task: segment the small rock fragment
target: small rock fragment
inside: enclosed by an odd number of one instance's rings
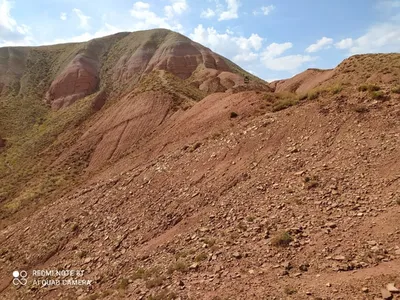
[[[283,267],[287,270],[288,270],[292,269],[292,265],[288,260],[286,263],[285,261],[282,265],[282,267]]]
[[[392,294],[386,289],[382,288],[381,291],[382,298],[385,300],[389,300],[393,298]]]
[[[302,264],[303,265],[300,265],[299,269],[301,270],[299,271],[306,272],[307,272],[309,267],[309,264]]]
[[[333,257],[334,260],[338,261],[342,261],[346,259],[345,256],[341,255]]]
[[[395,283],[390,283],[386,285],[386,288],[389,292],[394,293],[400,293],[400,289],[396,288],[394,284]]]

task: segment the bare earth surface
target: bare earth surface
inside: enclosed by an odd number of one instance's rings
[[[342,68],[357,65],[359,58],[329,71],[309,71],[294,78],[263,87],[259,83],[249,88],[234,82],[239,74],[219,72],[212,76],[225,90],[210,93],[199,101],[193,98],[180,85],[179,98],[171,92],[175,84],[189,75],[179,68],[181,76],[171,81],[164,68],[156,77],[158,88],[128,91],[104,106],[79,126],[76,137],[52,162],[51,167],[63,166],[75,154],[90,150],[88,162],[75,185],[61,191],[44,205],[20,211],[16,216],[2,219],[0,234],[0,299],[302,299],[400,299],[400,231],[400,95],[393,90],[399,83],[399,56],[389,57],[392,62],[391,76],[379,76],[371,68],[370,81],[359,78],[363,68],[347,72]],[[52,277],[33,278],[32,270],[84,270],[83,279],[93,280],[90,286],[53,286],[49,280],[44,286],[35,284],[34,279],[63,279]],[[305,92],[320,87],[316,100],[304,99],[283,110],[272,110],[267,100],[271,87],[276,93]],[[15,269],[28,271],[28,283],[24,286],[14,286],[12,274]],[[381,96],[359,89],[359,83],[378,84]],[[204,85],[207,81],[204,69],[197,77]],[[168,66],[181,64],[169,59]],[[184,54],[179,46],[173,53]],[[329,89],[340,83],[342,88]]]

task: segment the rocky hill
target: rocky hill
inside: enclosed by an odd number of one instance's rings
[[[121,33],[83,43],[36,47],[9,47],[0,49],[0,182],[0,214],[3,219],[24,207],[51,197],[52,193],[81,180],[86,171],[102,167],[106,163],[116,160],[137,145],[137,141],[148,135],[169,118],[192,106],[210,93],[251,89],[270,90],[263,81],[253,76],[223,57],[177,33],[162,29],[129,33]],[[249,84],[244,84],[244,75],[252,79]],[[131,135],[131,129],[137,133]]]
[[[130,34],[124,33],[82,44],[38,48],[48,78],[29,70],[26,56],[33,48],[9,48],[7,63],[3,63],[0,75],[2,86],[0,129],[2,217],[0,232],[0,296],[5,299],[366,299],[398,297],[400,258],[400,54],[361,55],[349,58],[333,70],[309,70],[291,79],[265,84],[253,76],[249,85],[242,84],[245,73],[226,59],[175,33],[157,30]],[[43,286],[34,285],[32,270],[86,270],[82,278],[93,281],[90,286]],[[11,273],[17,269],[29,271],[28,285],[21,287],[13,286]],[[39,280],[56,278],[47,275]]]

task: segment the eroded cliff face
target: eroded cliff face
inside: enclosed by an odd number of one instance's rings
[[[222,72],[227,72],[231,73],[232,71],[223,59],[208,49],[200,45],[189,40],[177,41],[172,44],[166,43],[158,47],[156,44],[148,42],[143,44],[130,54],[125,55],[120,58],[114,67],[112,76],[114,82],[118,81],[122,83],[133,82],[137,82],[141,76],[148,74],[155,70],[164,70],[182,79],[188,79],[193,76],[197,70],[210,70],[206,73],[214,78],[207,77],[198,73],[190,80],[198,87],[204,83],[208,86],[207,82],[209,79],[220,82],[216,78]],[[224,91],[231,86],[218,84],[219,87],[210,89],[208,87],[201,89],[205,91]],[[237,76],[236,81],[239,85],[243,80],[242,77],[232,73]]]
[[[166,71],[183,80],[187,81],[206,93],[221,92],[243,83],[243,76],[236,73],[223,58],[209,49],[179,34],[166,30],[155,30],[146,32],[132,33],[108,43],[101,42],[101,39],[89,42],[87,46],[83,47],[64,68],[60,70],[52,82],[45,95],[45,100],[56,110],[70,105],[79,99],[96,92],[100,86],[123,92],[128,92],[145,76],[154,71],[161,70]]]
[[[79,54],[74,59],[56,79],[52,83],[46,94],[45,99],[55,110],[70,105],[79,99],[91,94],[96,91],[99,83],[99,65],[97,61],[89,57]]]
[[[209,49],[180,34],[163,29],[128,33],[122,33],[81,43],[38,47],[0,48],[0,94],[12,94],[21,97],[28,95],[32,98],[39,97],[51,106],[52,110],[58,110],[69,106],[75,102],[102,89],[113,91],[122,94],[129,93],[141,80],[145,76],[160,70],[168,72],[194,86],[204,93],[223,92],[236,86],[243,84],[243,77],[246,72]]]

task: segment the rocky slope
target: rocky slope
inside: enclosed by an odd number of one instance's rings
[[[114,72],[100,78],[100,91],[53,113],[51,118],[70,121],[66,125],[47,118],[36,130],[44,136],[48,127],[63,128],[51,146],[43,149],[38,159],[37,172],[49,172],[42,164],[51,164],[48,182],[70,179],[75,185],[69,189],[60,183],[55,183],[54,199],[47,199],[45,194],[28,203],[5,200],[8,209],[15,208],[13,213],[4,216],[0,233],[0,298],[9,299],[369,299],[389,297],[398,298],[400,258],[400,144],[400,54],[356,56],[346,60],[321,81],[319,71],[311,71],[292,79],[302,83],[295,89],[289,81],[274,86],[274,94],[258,83],[248,87],[234,86],[228,90],[205,95],[200,86],[210,80],[230,81],[235,74],[200,68],[187,77],[184,70],[175,75],[164,68],[152,70],[131,91],[127,82],[121,91],[113,80]],[[93,281],[90,286],[55,286],[48,280],[44,286],[35,284],[34,279],[64,279],[60,277],[32,277],[32,271],[43,270],[86,270],[82,278]],[[28,284],[22,287],[13,286],[11,274],[16,269],[29,271]],[[24,194],[50,187],[32,179],[31,185],[25,185]],[[307,88],[297,90],[306,82]],[[103,79],[108,88],[102,88]]]
[[[223,57],[179,34],[168,30],[152,30],[130,33],[121,33],[83,43],[36,47],[0,48],[0,136],[7,140],[7,148],[1,142],[0,169],[0,215],[3,220],[21,208],[50,197],[52,193],[81,180],[86,170],[95,170],[110,162],[117,160],[137,146],[137,142],[148,135],[167,119],[192,106],[210,93],[249,89],[270,90],[263,81],[247,73]],[[244,75],[252,78],[250,84],[244,85]]]

